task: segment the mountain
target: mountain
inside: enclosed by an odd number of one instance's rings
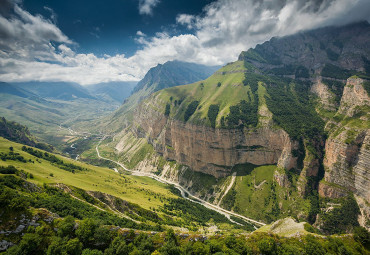
[[[101,123],[97,126],[105,132],[111,132],[120,128],[126,123],[127,115],[131,117],[131,111],[137,106],[139,102],[146,98],[151,94],[159,90],[170,87],[186,84],[204,79],[208,77],[220,67],[214,66],[206,66],[197,64],[178,61],[169,61],[163,64],[159,64],[155,67],[151,68],[140,82],[134,88],[131,96],[125,99],[123,104],[117,111],[107,118],[102,119]]]
[[[163,89],[152,94],[130,110],[130,114],[118,110],[113,116],[120,124],[120,131],[115,133],[114,138],[104,143],[104,148],[114,148],[115,155],[131,169],[153,173],[180,184],[198,197],[227,209],[266,223],[288,216],[293,216],[314,224],[326,233],[336,233],[351,232],[352,227],[360,224],[369,229],[370,210],[369,181],[369,133],[370,126],[368,66],[370,27],[369,23],[358,23],[340,27],[329,27],[273,39],[240,54],[238,61],[224,66],[207,79],[190,84]],[[338,205],[331,210],[332,204]]]
[[[328,77],[343,79],[348,78],[352,72],[358,71],[370,74],[370,50],[368,44],[368,39],[370,35],[370,24],[366,21],[339,27],[328,27],[300,33],[290,36],[279,38],[274,38],[266,42],[240,54],[239,59],[251,63],[257,67],[269,73],[279,75],[294,76],[297,78],[308,78],[315,74],[321,74]]]
[[[130,96],[133,89],[137,84],[137,82],[110,82],[106,83],[102,83],[86,86],[86,88],[90,93],[90,94],[96,96],[94,97],[98,97],[110,99],[114,100],[120,103],[122,103],[124,99]]]
[[[14,95],[25,98],[33,96],[35,96],[36,95],[28,91],[11,84],[3,82],[0,82],[0,93],[3,94],[7,94]]]
[[[206,66],[197,64],[178,61],[169,61],[163,64],[159,64],[155,67],[150,69],[145,76],[137,85],[134,89],[133,94],[141,90],[145,90],[153,92],[166,88],[190,83],[197,81],[202,80],[208,77],[215,71],[220,67],[216,66]]]
[[[297,222],[292,218],[281,220],[256,230],[249,224],[232,216],[230,220],[223,215],[199,204],[179,197],[180,193],[174,187],[140,176],[122,174],[107,168],[93,166],[41,150],[0,138],[0,173],[1,233],[0,252],[7,254],[104,254],[137,254],[216,254],[222,251],[233,254],[276,254],[281,253],[298,254],[304,251],[318,251],[322,254],[368,254],[368,233],[364,229],[356,228],[353,235],[323,237],[319,231],[306,222]]]
[[[88,91],[88,90],[80,85],[74,83],[60,82],[24,82],[22,83],[13,83],[16,87],[33,93],[37,95],[42,98],[58,99],[63,100],[73,100],[77,98],[95,99]]]

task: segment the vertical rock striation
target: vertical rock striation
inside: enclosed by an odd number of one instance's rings
[[[296,166],[297,159],[291,155],[291,151],[297,148],[297,142],[291,140],[289,136],[284,130],[273,128],[267,126],[251,130],[249,129],[215,129],[210,127],[191,124],[177,120],[168,118],[162,113],[156,111],[154,106],[143,103],[139,106],[134,114],[135,132],[138,136],[146,137],[150,143],[154,146],[155,150],[166,158],[188,166],[192,169],[218,177],[223,177],[229,175],[233,165],[249,163],[257,165],[276,164],[284,168],[289,169]]]
[[[362,216],[367,218],[370,213],[369,203],[370,203],[370,128],[369,111],[370,99],[366,91],[363,86],[363,80],[358,78],[349,78],[345,87],[337,115],[341,116],[342,120],[338,122],[336,127],[329,131],[329,137],[326,143],[324,164],[325,170],[325,180],[320,183],[319,190],[320,195],[325,197],[336,198],[344,196],[349,192],[353,192],[361,209]],[[367,222],[363,219],[362,223]]]

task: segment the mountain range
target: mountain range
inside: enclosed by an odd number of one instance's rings
[[[358,22],[349,25],[326,27],[272,39],[240,53],[238,59],[221,67],[170,61],[150,69],[141,81],[104,83],[83,87],[77,84],[32,82],[12,84],[0,83],[0,117],[0,136],[0,185],[5,195],[0,197],[0,203],[8,209],[1,216],[0,224],[6,231],[0,232],[1,243],[0,249],[19,254],[26,250],[59,254],[82,253],[82,249],[93,249],[96,254],[153,254],[368,254],[370,242],[370,93],[370,23]],[[2,222],[11,222],[6,227]]]
[[[179,183],[204,200],[252,218],[269,222],[285,216],[294,216],[307,221],[328,232],[333,226],[320,219],[333,217],[319,212],[338,200],[355,198],[361,210],[360,224],[368,228],[369,211],[368,177],[369,133],[369,50],[370,26],[366,21],[341,27],[328,27],[274,39],[241,53],[238,60],[223,67],[207,79],[190,84],[163,89],[153,93],[145,99],[135,100],[141,102],[134,108],[130,97],[113,116],[104,132],[111,132],[112,122],[116,128],[113,139],[105,143],[105,148],[114,148],[115,157],[132,169],[145,172],[150,172]],[[137,94],[148,88],[142,85],[154,77],[151,70],[135,90]],[[351,224],[341,223],[339,232],[345,230]],[[231,182],[229,190],[225,184]],[[351,217],[358,219],[355,212]],[[327,202],[318,204],[322,199]]]

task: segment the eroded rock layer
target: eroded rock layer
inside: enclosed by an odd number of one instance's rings
[[[161,154],[166,158],[188,166],[194,170],[210,174],[216,177],[229,175],[234,165],[248,163],[257,165],[274,164],[278,164],[284,168],[289,169],[296,166],[296,159],[292,156],[291,151],[297,148],[298,144],[290,139],[288,134],[283,129],[275,129],[268,127],[262,127],[254,130],[242,129],[216,129],[205,126],[200,126],[168,118],[161,113],[154,110],[152,106],[142,104],[137,110],[134,115],[135,131],[138,136],[145,136],[154,147],[157,152]]]

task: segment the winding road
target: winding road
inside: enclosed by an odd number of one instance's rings
[[[236,178],[236,173],[235,171],[232,175],[232,177],[231,181],[229,185],[220,199],[217,205],[217,206],[221,206],[220,205],[222,201],[225,196],[233,186]]]
[[[132,175],[149,177],[158,181],[162,183],[173,185],[175,187],[181,192],[181,196],[186,199],[204,206],[207,208],[215,211],[226,216],[230,221],[236,224],[243,225],[236,222],[231,219],[230,216],[233,216],[254,224],[258,226],[263,226],[266,224],[261,222],[257,221],[236,213],[232,212],[220,207],[219,205],[215,205],[193,195],[186,189],[177,183],[169,181],[154,174],[131,170],[121,163],[101,156],[99,150],[99,146],[106,137],[105,135],[98,143],[96,147],[97,156],[102,159],[112,162],[118,165],[127,171],[131,172]],[[226,190],[220,201],[231,188],[234,183],[236,175],[236,171],[233,174],[231,183]]]

